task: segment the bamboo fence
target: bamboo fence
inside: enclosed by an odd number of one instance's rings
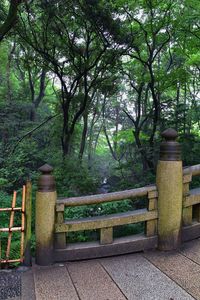
[[[10,213],[9,227],[0,228],[0,233],[7,232],[8,234],[7,245],[6,249],[5,258],[2,258],[1,244],[1,240],[0,243],[0,265],[3,264],[9,265],[11,263],[23,262],[24,260],[24,249],[25,229],[25,212],[26,192],[26,187],[24,184],[22,191],[22,202],[21,207],[16,207],[17,193],[16,191],[13,192],[13,196],[12,201],[11,208],[0,208],[0,213],[2,212],[6,212]],[[11,259],[10,256],[13,233],[14,232],[21,232],[20,251],[19,255],[20,257],[16,259]],[[21,226],[16,227],[14,226],[15,212],[21,212]]]

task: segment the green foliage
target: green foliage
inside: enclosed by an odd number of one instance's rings
[[[133,131],[130,127],[130,129],[121,130],[114,138],[114,140],[123,142],[128,143],[132,143],[134,140]]]
[[[199,160],[200,142],[200,136],[191,133],[191,134],[184,135],[180,137],[180,142],[182,146],[182,156],[183,162],[185,166],[191,166],[189,165],[199,164]]]
[[[90,173],[87,167],[84,163],[81,163],[76,157],[72,157],[64,161],[60,160],[62,161],[57,161],[54,173],[56,180],[58,193],[60,197],[63,196],[67,197],[88,194],[95,193],[99,184],[98,177],[93,177]],[[55,165],[55,160],[54,163]]]
[[[198,53],[193,53],[195,54],[191,54],[190,57],[187,62],[189,66],[190,65],[192,66],[199,65],[200,65],[200,54]]]
[[[76,219],[88,217],[93,216],[99,216],[112,214],[117,213],[124,212],[135,209],[136,208],[135,203],[137,203],[137,201],[127,200],[123,200],[125,201],[117,201],[109,203],[100,204],[96,205],[85,206],[75,207],[65,209],[65,217],[68,219]]]
[[[102,134],[101,133],[98,140],[98,144],[96,149],[96,153],[97,157],[98,155],[103,157],[105,155],[109,153],[109,150],[105,136]]]

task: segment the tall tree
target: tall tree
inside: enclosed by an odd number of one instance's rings
[[[45,5],[36,2],[34,9],[26,5],[27,11],[27,18],[21,17],[21,28],[19,28],[19,33],[22,39],[34,49],[42,58],[46,62],[47,68],[55,74],[60,82],[61,90],[60,97],[60,101],[63,117],[63,127],[61,139],[62,143],[63,154],[66,155],[70,152],[70,144],[72,136],[74,132],[75,126],[91,103],[98,85],[103,81],[107,79],[107,70],[113,66],[120,52],[117,46],[105,44],[88,21],[84,17],[78,4],[73,1],[69,2],[67,8],[64,1],[56,1],[51,4]]]

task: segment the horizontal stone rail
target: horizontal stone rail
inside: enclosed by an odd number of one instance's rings
[[[188,194],[185,198],[184,204],[183,202],[184,207],[194,206],[195,205],[200,203],[200,188],[196,188],[194,189],[193,189],[189,191],[189,196]]]
[[[188,166],[190,167],[185,167],[183,170],[183,175],[191,174],[192,176],[196,176],[200,175],[200,164],[196,164],[198,165]]]
[[[88,230],[104,228],[109,228],[115,226],[123,225],[126,224],[130,224],[147,221],[157,219],[158,217],[157,211],[149,211],[146,209],[140,209],[134,211],[116,214],[114,214],[103,216],[92,217],[86,218],[82,218],[75,220],[66,221],[62,224],[56,224],[55,228],[55,232],[57,233],[62,232],[71,232],[75,231]]]
[[[104,194],[90,195],[91,196],[76,197],[66,198],[57,200],[57,206],[61,205],[68,206],[76,206],[87,205],[98,204],[108,202],[130,199],[138,197],[147,196],[148,192],[156,190],[156,186],[154,185],[149,185],[149,186],[133,189],[116,192]]]

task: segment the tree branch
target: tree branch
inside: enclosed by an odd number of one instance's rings
[[[52,116],[50,116],[37,126],[33,129],[28,132],[19,139],[14,146],[12,151],[12,155],[14,153],[17,147],[22,140],[33,133],[34,132],[45,124],[52,119],[58,116],[61,113],[58,113]]]
[[[10,3],[10,5],[7,17],[3,24],[1,25],[0,30],[0,41],[2,41],[4,37],[10,30],[15,24],[17,20],[17,15],[18,7],[22,2],[22,0],[11,0]]]

